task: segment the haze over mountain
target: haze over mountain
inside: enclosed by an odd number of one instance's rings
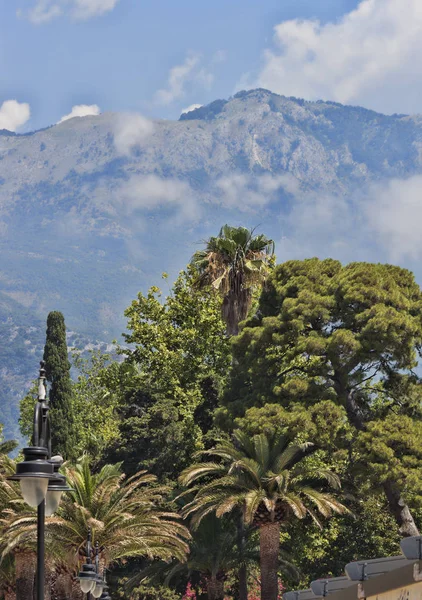
[[[41,131],[23,135],[0,131],[0,242],[2,259],[0,268],[1,408],[0,421],[6,421],[8,435],[16,434],[17,402],[24,388],[35,376],[43,345],[46,314],[52,309],[63,311],[73,342],[79,345],[98,340],[108,343],[124,329],[123,311],[139,290],[145,291],[152,284],[159,284],[162,271],[170,271],[171,281],[206,236],[217,233],[223,222],[255,226],[276,240],[278,260],[315,254],[348,260],[377,260],[397,262],[418,272],[418,259],[422,253],[420,192],[422,185],[422,116],[384,115],[366,109],[329,102],[308,102],[260,89],[239,93],[229,100],[219,100],[182,115],[179,121],[150,121],[139,115],[107,113],[96,116],[73,118]]]

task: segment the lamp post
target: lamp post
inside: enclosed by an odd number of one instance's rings
[[[86,549],[86,562],[83,564],[78,576],[82,592],[87,593],[87,600],[90,600],[91,597],[102,600],[111,600],[111,599],[108,593],[108,587],[106,581],[106,570],[104,567],[103,577],[100,576],[99,559],[99,545],[96,541],[95,550],[95,564],[92,563],[91,554],[92,556],[92,546],[91,529],[89,529],[88,533]]]
[[[65,491],[72,491],[67,485],[65,477],[57,472],[64,461],[61,456],[51,457],[51,438],[48,414],[49,408],[46,398],[45,373],[45,363],[41,360],[39,375],[38,398],[34,411],[32,446],[23,449],[24,461],[16,465],[16,474],[8,478],[12,480],[19,481],[23,497],[26,503],[37,509],[37,576],[36,580],[37,600],[44,600],[45,558],[45,515],[51,516],[57,508],[60,501],[61,494]]]

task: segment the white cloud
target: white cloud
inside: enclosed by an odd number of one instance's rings
[[[139,114],[122,114],[117,117],[114,129],[114,142],[117,152],[124,155],[129,154],[133,148],[144,143],[152,134],[154,130],[154,126],[153,122]]]
[[[73,15],[75,18],[84,20],[87,19],[104,14],[113,10],[117,4],[119,0],[73,0],[74,4]]]
[[[42,24],[50,21],[57,17],[65,15],[80,20],[86,20],[93,17],[102,15],[114,9],[119,0],[36,0],[35,5],[26,12],[18,8],[17,15],[26,18],[35,24]]]
[[[195,220],[200,217],[200,208],[194,193],[188,183],[177,179],[163,179],[155,175],[134,175],[116,191],[116,196],[121,208],[127,216],[131,216],[155,209],[170,209],[171,215],[167,221],[173,224],[180,224]]]
[[[236,209],[243,211],[254,211],[264,207],[272,202],[277,198],[277,194],[282,190],[288,193],[295,193],[298,188],[298,182],[294,177],[288,174],[284,175],[273,175],[269,174],[255,175],[235,173],[223,177],[216,181],[217,193],[217,198],[225,208]]]
[[[391,260],[396,261],[407,259],[422,259],[422,237],[421,233],[422,215],[422,175],[417,175],[405,180],[393,179],[383,184],[376,184],[369,189],[368,198],[361,202],[361,207],[367,219],[367,224],[371,234],[375,233],[377,241],[381,244]]]
[[[284,260],[314,256],[335,258],[346,262],[359,260],[381,262],[387,261],[406,266],[410,265],[421,275],[419,264],[422,257],[422,238],[421,234],[422,212],[422,175],[416,175],[406,179],[392,179],[379,183],[375,183],[349,197],[344,196],[302,191],[294,193],[293,202],[279,214],[280,238],[277,242],[278,256]]]
[[[75,117],[96,116],[100,115],[100,108],[96,105],[74,105],[70,113],[62,117],[58,122],[58,124]]]
[[[191,105],[181,111],[181,114],[185,114],[190,112],[198,108],[200,108],[204,105],[198,104],[191,104]]]
[[[182,64],[174,66],[170,71],[168,78],[167,87],[157,91],[155,95],[155,99],[158,104],[167,105],[185,96],[187,84],[192,84],[206,89],[210,88],[214,80],[214,75],[204,67],[200,67],[201,57],[197,54],[189,54]]]
[[[3,102],[0,108],[0,129],[6,129],[14,132],[28,121],[30,117],[30,105],[27,103],[20,103],[15,100],[8,100]]]
[[[422,68],[420,57],[422,50],[422,2],[418,0],[362,0],[356,9],[345,15],[338,21],[323,24],[315,20],[291,20],[282,22],[275,27],[274,47],[264,53],[264,66],[253,86],[265,87],[282,94],[312,99],[322,98],[347,103],[361,104],[367,107],[386,112],[422,112],[421,98],[422,88],[421,80]]]
[[[165,89],[161,89],[156,92],[156,99],[158,103],[164,105],[169,104],[180,97],[184,96],[186,84],[192,76],[195,69],[199,63],[200,59],[199,55],[192,55],[187,57],[183,63],[172,68],[170,71],[168,79],[168,87]]]
[[[300,259],[315,256],[322,258],[330,257],[347,262],[351,260],[370,260],[368,245],[365,241],[368,236],[368,232],[356,206],[345,197],[313,192],[296,191],[290,207],[282,212],[279,217],[280,239],[276,240],[277,254],[281,260]]]

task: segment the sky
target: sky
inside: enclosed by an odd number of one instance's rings
[[[220,98],[227,98],[240,89],[263,87],[282,94],[314,99],[320,98],[361,105],[386,113],[422,113],[421,53],[422,49],[422,2],[418,0],[215,0],[77,0],[0,0],[0,127],[21,131],[33,130],[53,124],[70,115],[96,114],[106,111],[137,112],[150,118],[176,119],[184,109]]]
[[[72,117],[111,111],[122,113],[120,134],[115,136],[116,149],[124,154],[151,133],[151,118],[177,119],[183,110],[232,95],[241,89],[264,87],[277,93],[311,100],[322,99],[363,106],[387,114],[422,114],[422,0],[212,0],[52,0],[0,0],[0,128],[23,132],[39,129]],[[422,239],[420,235],[422,178],[418,175],[407,179],[382,182],[365,191],[366,197],[357,205],[338,198],[311,197],[305,212],[299,202],[290,216],[290,235],[282,252],[285,257],[293,253],[321,254],[331,241],[327,251],[346,260],[356,256],[356,248],[363,248],[367,256],[371,238],[376,241],[384,258],[414,266],[422,257]],[[187,191],[159,182],[159,190],[153,198],[180,204]],[[337,236],[327,235],[327,228]]]

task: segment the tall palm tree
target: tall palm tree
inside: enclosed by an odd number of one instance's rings
[[[280,524],[293,517],[302,518],[308,515],[319,524],[317,513],[327,517],[334,513],[348,512],[345,506],[326,491],[325,486],[340,489],[339,478],[329,470],[311,467],[306,457],[313,449],[312,444],[295,444],[281,436],[270,439],[262,433],[251,438],[241,431],[235,431],[234,442],[220,442],[216,448],[199,453],[214,460],[191,465],[180,475],[180,482],[186,486],[194,486],[195,498],[183,508],[183,517],[192,516],[192,525],[199,525],[203,518],[213,511],[219,518],[239,507],[243,507],[245,523],[259,527],[260,536],[261,598],[265,600],[276,600],[278,592],[278,561],[280,546]]]
[[[191,260],[191,264],[197,272],[199,285],[211,285],[223,295],[222,316],[227,326],[227,334],[232,335],[237,335],[239,322],[246,318],[251,307],[254,288],[263,284],[268,274],[275,247],[274,242],[262,234],[255,235],[253,230],[242,227],[232,227],[226,224],[221,229],[217,237],[209,237],[205,249],[195,253]]]

